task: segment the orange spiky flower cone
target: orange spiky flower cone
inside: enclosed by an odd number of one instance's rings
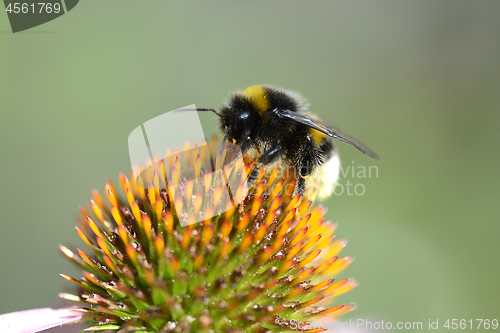
[[[324,220],[325,208],[312,206],[311,201],[286,193],[287,184],[293,186],[293,179],[279,179],[277,171],[268,176],[261,172],[260,178],[249,187],[244,180],[253,165],[247,159],[241,167],[226,168],[221,162],[230,153],[222,148],[214,158],[207,147],[211,144],[186,148],[182,154],[177,152],[141,173],[135,172],[129,180],[123,173],[119,176],[122,195],[110,182],[106,186],[107,201],[95,190],[90,205],[93,215],[82,209],[83,222],[75,229],[90,251],[76,250],[61,246],[62,253],[84,270],[82,279],[75,279],[66,275],[61,276],[77,285],[76,294],[60,294],[62,298],[83,303],[77,310],[86,313],[87,331],[114,330],[121,332],[271,332],[305,331],[294,324],[335,317],[351,310],[353,305],[331,305],[333,298],[354,288],[357,284],[349,279],[334,281],[334,277],[351,263],[351,257],[337,258],[338,254],[346,244],[344,240],[334,240],[336,225]],[[177,186],[167,186],[166,170],[176,182]],[[231,194],[224,199],[224,193],[230,186]],[[214,170],[227,173],[220,178]],[[325,329],[315,328],[307,331],[318,332]]]

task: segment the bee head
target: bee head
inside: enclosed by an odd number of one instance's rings
[[[247,138],[252,131],[255,122],[253,108],[252,104],[247,100],[236,95],[227,105],[220,110],[221,118],[221,129],[227,139],[238,144]]]

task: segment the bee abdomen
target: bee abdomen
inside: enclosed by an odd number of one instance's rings
[[[337,151],[335,146],[330,138],[326,137],[319,147],[319,157],[320,155],[322,160],[320,163],[311,173],[306,179],[306,190],[305,195],[310,198],[313,199],[317,198],[322,199],[329,197],[333,192],[334,188],[338,181],[340,170],[340,162]]]

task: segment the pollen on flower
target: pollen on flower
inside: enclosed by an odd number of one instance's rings
[[[64,246],[59,246],[64,255],[85,271],[79,280],[61,273],[63,278],[77,285],[75,294],[60,294],[61,298],[82,303],[78,310],[85,313],[88,324],[87,330],[118,330],[122,332],[273,332],[292,331],[292,321],[310,322],[318,318],[332,318],[354,309],[353,305],[331,305],[333,298],[356,287],[356,282],[349,279],[333,281],[353,260],[349,257],[337,258],[338,254],[346,244],[345,240],[334,240],[336,225],[324,220],[326,209],[311,205],[311,201],[292,194],[296,181],[289,177],[280,178],[277,169],[266,176],[263,171],[252,184],[247,183],[246,178],[255,165],[254,161],[242,157],[229,147],[213,140],[200,146],[187,143],[182,151],[166,152],[166,157],[158,162],[152,162],[144,169],[133,169],[131,177],[119,174],[119,189],[110,183],[105,185],[104,197],[94,190],[88,211],[81,208],[82,217],[76,230],[88,249],[72,250]]]

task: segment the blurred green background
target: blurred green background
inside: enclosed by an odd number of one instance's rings
[[[219,107],[229,92],[259,83],[267,83],[302,92],[316,113],[367,144],[381,156],[381,161],[372,160],[347,145],[338,146],[345,168],[377,166],[379,177],[364,178],[348,175],[340,183],[362,184],[364,195],[335,195],[324,203],[329,209],[327,218],[339,222],[338,236],[346,236],[350,242],[342,254],[354,255],[357,259],[341,277],[352,277],[361,283],[358,288],[338,298],[337,304],[355,302],[359,308],[341,320],[361,318],[377,321],[430,321],[452,319],[500,318],[500,132],[500,1],[301,1],[205,2],[121,1],[82,1],[70,13],[38,27],[12,35],[6,14],[0,14],[0,154],[0,313],[59,304],[57,293],[68,289],[70,283],[59,277],[59,273],[80,274],[59,254],[58,243],[83,245],[73,228],[80,204],[86,206],[93,188],[102,191],[105,181],[130,168],[127,144],[128,134],[143,122],[173,109],[194,103],[199,107]],[[215,134],[215,115],[200,114],[205,130]]]

